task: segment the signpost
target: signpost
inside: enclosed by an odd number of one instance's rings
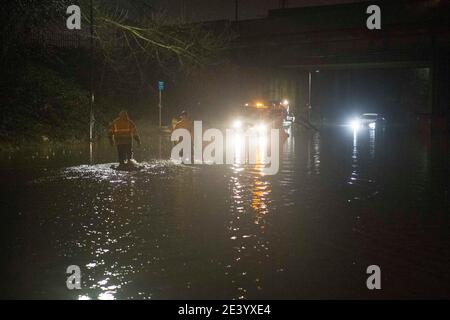
[[[94,61],[94,19],[93,4],[93,0],[90,0],[90,65],[90,122],[90,130],[89,134],[90,146],[90,162],[91,166],[94,162],[93,157],[94,127],[95,123],[94,102],[94,66],[95,68]]]
[[[163,81],[159,81],[158,83],[159,95],[159,126],[161,129],[162,125],[162,92],[164,91],[165,87],[165,83]]]

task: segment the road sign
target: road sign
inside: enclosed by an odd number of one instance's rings
[[[158,104],[159,110],[159,125],[161,128],[162,124],[162,91],[164,91],[165,85],[164,81],[158,81],[159,95],[159,106]]]

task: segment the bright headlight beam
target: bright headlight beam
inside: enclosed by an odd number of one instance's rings
[[[268,129],[267,128],[265,124],[259,124],[256,126],[256,130],[259,132],[264,132]]]
[[[360,123],[359,119],[355,119],[350,122],[350,126],[351,126],[353,130],[359,130],[360,128]]]
[[[242,122],[240,120],[236,120],[235,122],[234,120],[233,127],[233,128],[238,129],[242,127]]]

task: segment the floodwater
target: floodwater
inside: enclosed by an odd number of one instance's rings
[[[448,140],[409,133],[406,129],[388,129],[384,131],[361,131],[356,134],[346,127],[327,128],[319,133],[293,132],[282,148],[280,173],[273,176],[262,176],[258,166],[183,166],[168,161],[169,144],[164,137],[145,143],[135,156],[146,165],[141,172],[121,173],[109,169],[115,154],[105,146],[96,147],[96,165],[87,165],[86,147],[76,147],[19,151],[3,156],[0,174],[2,227],[1,231],[1,298],[66,299],[239,299],[358,298],[450,298],[450,233]],[[377,264],[381,270],[381,290],[369,291],[366,286],[366,268]],[[68,290],[66,268],[72,265],[80,266],[82,286],[81,290]]]

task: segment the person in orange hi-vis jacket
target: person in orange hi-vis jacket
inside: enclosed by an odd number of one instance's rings
[[[126,162],[128,163],[133,160],[133,139],[137,141],[138,147],[141,143],[140,138],[137,132],[136,126],[130,119],[126,111],[121,111],[118,118],[115,119],[111,124],[109,129],[108,136],[110,140],[111,145],[116,145],[118,154],[119,163],[122,165]]]
[[[193,134],[193,122],[186,111],[183,111],[180,116],[180,121],[178,121],[175,125],[175,129],[182,129],[180,128],[187,129],[190,133],[192,137]]]

